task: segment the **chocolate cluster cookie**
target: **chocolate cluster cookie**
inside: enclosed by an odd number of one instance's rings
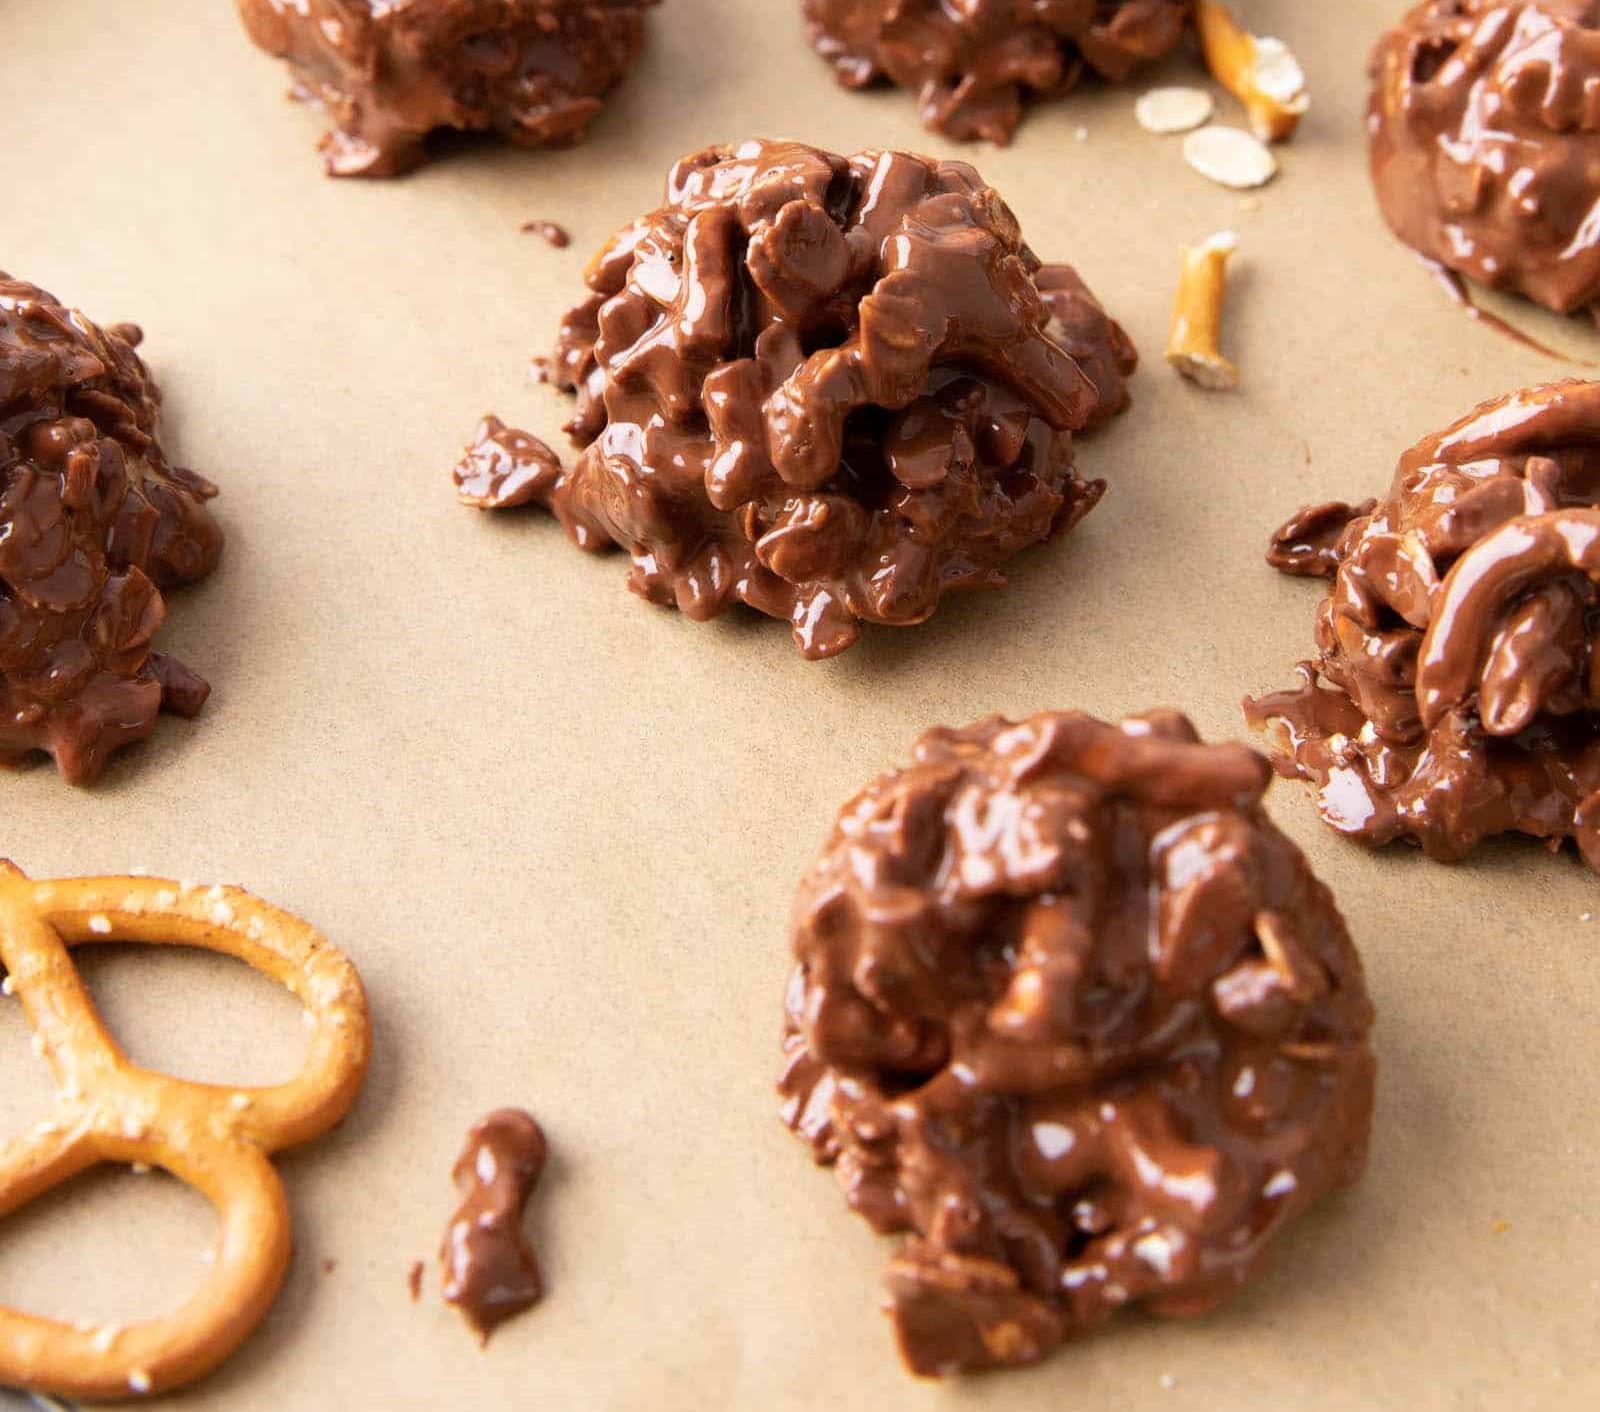
[[[569,431],[583,452],[568,471],[534,440],[487,422],[457,477],[465,499],[484,507],[545,503],[584,549],[620,546],[632,557],[631,589],[702,620],[741,602],[789,623],[807,657],[827,657],[855,643],[862,622],[908,625],[927,620],[947,591],[1004,585],[1001,566],[1021,549],[1066,531],[1096,504],[1105,486],[1074,472],[1072,433],[1100,424],[1129,403],[1124,379],[1137,361],[1131,344],[1069,267],[1040,265],[1006,205],[969,165],[875,150],[846,158],[795,143],[755,142],[703,151],[680,162],[669,177],[667,204],[620,231],[589,263],[589,296],[563,319],[551,377],[579,400]]]
[[[1372,1017],[1359,959],[1330,894],[1262,810],[1268,761],[1242,745],[1206,745],[1177,712],[1156,712],[1112,726],[1073,712],[926,733],[906,767],[884,773],[848,804],[796,897],[783,1088],[786,1120],[837,1173],[850,1204],[881,1232],[907,1234],[887,1274],[892,1318],[906,1363],[922,1375],[1035,1361],[1064,1339],[1134,1304],[1162,1314],[1195,1314],[1224,1301],[1261,1270],[1281,1229],[1330,1190],[1354,1181],[1363,1170],[1375,1072],[1366,1040]]]
[[[950,138],[1008,143],[1018,124],[1025,100],[1063,94],[1088,74],[1115,81],[1125,80],[1138,64],[1163,56],[1178,43],[1193,3],[1189,0],[972,0],[955,6],[944,0],[803,0],[812,41],[846,87],[861,88],[883,79],[916,92],[925,126]]]
[[[1331,505],[1300,513],[1274,539],[1276,560],[1326,572],[1334,581],[1316,616],[1317,660],[1302,664],[1302,687],[1246,703],[1251,719],[1277,736],[1279,770],[1315,783],[1321,815],[1333,828],[1371,846],[1408,838],[1439,860],[1458,860],[1489,835],[1518,831],[1558,844],[1573,837],[1590,866],[1600,868],[1600,397],[1600,383],[1569,381],[1534,387],[1491,402],[1404,454],[1387,497],[1358,507]]]
[[[438,128],[492,133],[526,147],[566,145],[580,139],[602,106],[602,98],[632,67],[644,43],[644,11],[659,0],[236,0],[246,28],[257,46],[289,64],[296,98],[321,104],[333,126],[319,143],[329,175],[379,177],[401,174],[426,160],[425,138]]]
[[[1371,60],[1374,85],[1369,118],[1372,175],[1382,213],[1398,237],[1426,256],[1491,287],[1513,290],[1562,313],[1592,307],[1600,291],[1600,82],[1600,0],[1540,0],[1536,3],[1508,3],[1504,0],[1424,0],[1381,39]]]
[[[160,393],[134,348],[142,336],[132,324],[101,328],[31,284],[0,275],[0,764],[16,764],[35,750],[52,753],[63,776],[76,784],[94,779],[118,746],[147,737],[163,708],[191,717],[205,701],[209,689],[198,677],[151,645],[166,613],[162,589],[203,578],[217,562],[224,536],[204,505],[217,491],[209,482],[168,462],[156,438]]]

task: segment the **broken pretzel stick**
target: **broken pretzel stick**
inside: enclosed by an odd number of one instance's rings
[[[9,993],[21,999],[37,1053],[49,1063],[58,1087],[49,1118],[0,1148],[0,1218],[100,1163],[158,1166],[203,1195],[216,1210],[219,1229],[208,1281],[175,1311],[125,1325],[59,1321],[0,1306],[0,1383],[42,1393],[101,1401],[165,1392],[193,1381],[221,1363],[261,1321],[280,1289],[292,1251],[286,1194],[269,1154],[323,1134],[346,1114],[361,1084],[371,1048],[365,992],[351,963],[308,925],[237,888],[207,888],[146,877],[107,877],[34,882],[0,858],[0,951]],[[68,952],[74,945],[114,940],[193,947],[233,956],[285,986],[303,1003],[314,1024],[304,1066],[292,1080],[272,1087],[242,1089],[181,1080],[131,1063],[106,1030]]]
[[[1198,0],[1195,17],[1205,63],[1217,81],[1246,107],[1254,132],[1265,141],[1280,142],[1292,136],[1309,105],[1304,73],[1293,54],[1277,39],[1252,35],[1242,28],[1229,6],[1220,0]]]
[[[1198,246],[1182,248],[1182,267],[1165,358],[1179,373],[1210,390],[1231,390],[1238,386],[1240,376],[1235,365],[1221,355],[1219,348],[1220,323],[1225,299],[1227,263],[1237,248],[1237,237],[1231,232],[1220,232]]]

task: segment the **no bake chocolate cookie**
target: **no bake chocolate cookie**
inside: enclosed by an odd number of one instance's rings
[[[1280,772],[1315,783],[1321,815],[1334,829],[1371,846],[1404,837],[1442,861],[1459,859],[1490,835],[1519,831],[1558,844],[1571,836],[1590,865],[1600,869],[1600,445],[1600,383],[1569,381],[1534,387],[1484,404],[1454,426],[1419,443],[1402,457],[1388,496],[1360,507],[1326,505],[1302,512],[1277,533],[1269,559],[1290,571],[1321,570],[1334,580],[1316,615],[1317,659],[1302,664],[1302,687],[1246,703],[1251,720],[1273,732]]]
[[[795,900],[793,939],[797,962],[788,993],[784,1118],[837,1173],[850,1205],[882,1232],[908,1236],[889,1266],[890,1313],[909,1367],[925,1375],[1031,1361],[1129,1305],[1173,1315],[1200,1313],[1229,1297],[1261,1270],[1281,1229],[1330,1190],[1354,1181],[1363,1169],[1375,1074],[1366,1039],[1372,1016],[1358,957],[1331,896],[1260,806],[1271,773],[1265,758],[1241,745],[1204,745],[1182,715],[1159,711],[1112,726],[1073,712],[926,733],[907,766],[883,774],[847,805]]]
[[[565,146],[580,139],[602,107],[602,97],[630,71],[644,43],[644,11],[659,0],[236,0],[250,38],[270,55],[287,61],[293,78],[292,97],[322,105],[332,125],[320,144],[328,175],[382,177],[406,172],[426,159],[425,139],[438,128],[492,133],[525,147]]]
[[[547,504],[583,549],[621,546],[634,562],[628,585],[647,600],[711,619],[738,601],[788,622],[807,657],[829,657],[856,642],[862,622],[907,625],[928,619],[946,591],[1004,585],[1001,567],[1021,549],[1064,533],[1096,504],[1105,486],[1074,471],[1072,433],[1101,424],[1126,406],[1135,350],[1070,267],[1040,265],[1007,206],[970,166],[891,151],[845,158],[795,143],[751,142],[688,156],[670,174],[666,205],[621,230],[588,265],[589,296],[563,319],[550,376],[579,401],[568,429],[582,454],[564,471],[535,440],[487,421],[456,478],[470,504]]]
[[[1592,307],[1600,291],[1600,14],[1600,0],[1541,0],[1537,3],[1508,3],[1504,0],[1424,0],[1380,40],[1371,60],[1374,87],[1370,106],[1371,168],[1380,208],[1396,235],[1425,256],[1488,286],[1513,290],[1562,313]]]
[[[812,41],[845,87],[862,88],[884,79],[916,93],[925,126],[950,138],[1008,143],[1019,123],[1025,100],[1063,94],[1088,74],[1115,81],[1125,80],[1139,64],[1166,55],[1180,40],[1193,0],[969,0],[957,6],[938,0],[803,0]]]
[[[200,710],[210,690],[195,674],[152,646],[166,612],[163,590],[205,577],[217,562],[224,536],[205,506],[217,489],[198,475],[168,463],[157,438],[160,392],[135,350],[141,331],[128,323],[102,328],[37,287],[0,274],[0,765],[15,764],[39,750],[53,755],[62,775],[74,784],[93,780],[117,747],[149,736],[162,709],[190,717]]]

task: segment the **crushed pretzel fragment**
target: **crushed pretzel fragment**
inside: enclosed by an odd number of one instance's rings
[[[1254,132],[1265,142],[1282,142],[1291,137],[1310,105],[1304,72],[1292,53],[1279,39],[1253,35],[1243,28],[1229,6],[1221,0],[1198,0],[1195,20],[1206,65],[1218,82],[1245,106]]]
[[[106,1325],[48,1319],[0,1305],[0,1384],[51,1396],[103,1401],[167,1392],[194,1381],[220,1364],[263,1318],[280,1289],[291,1255],[288,1203],[270,1154],[322,1135],[346,1114],[362,1083],[372,1043],[365,995],[352,964],[312,928],[237,888],[192,895],[194,888],[142,877],[106,877],[34,882],[0,858],[0,966],[25,1009],[35,1051],[48,1059],[57,1084],[52,1117],[0,1147],[0,1217],[8,1215],[96,1165],[114,1162],[138,1172],[160,1167],[203,1195],[217,1211],[221,1231],[204,1285],[175,1311],[140,1323]],[[109,1035],[70,956],[71,947],[105,939],[192,947],[233,956],[288,988],[315,1018],[305,1065],[288,1083],[240,1093],[147,1070],[130,1061]]]
[[[1181,272],[1165,358],[1181,375],[1209,390],[1231,390],[1239,386],[1239,369],[1219,352],[1220,327],[1226,292],[1227,265],[1237,248],[1237,237],[1230,231],[1216,233],[1196,247],[1184,247],[1181,256]]]
[[[1212,96],[1203,89],[1179,86],[1154,88],[1143,93],[1135,104],[1135,119],[1145,131],[1159,135],[1185,133],[1202,126],[1213,117],[1215,105]]]
[[[1199,174],[1219,184],[1235,189],[1246,190],[1262,186],[1274,178],[1279,170],[1276,158],[1263,142],[1243,129],[1214,124],[1192,131],[1183,140],[1183,155],[1186,162]]]

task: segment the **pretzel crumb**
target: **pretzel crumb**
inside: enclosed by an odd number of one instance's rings
[[[1264,185],[1277,175],[1278,163],[1265,143],[1243,129],[1221,125],[1211,125],[1191,132],[1183,139],[1183,156],[1193,170],[1210,180],[1233,189],[1246,190]]]
[[[1225,299],[1227,264],[1237,248],[1237,236],[1231,231],[1218,232],[1198,246],[1182,248],[1182,264],[1169,339],[1165,357],[1178,373],[1208,390],[1233,390],[1239,385],[1239,370],[1219,352],[1220,322]]]
[[[1195,18],[1205,62],[1213,77],[1246,107],[1253,131],[1264,141],[1279,142],[1290,139],[1309,106],[1305,75],[1297,59],[1279,39],[1249,34],[1223,0],[1198,0]]]
[[[1157,135],[1168,135],[1188,132],[1203,125],[1213,117],[1215,105],[1210,93],[1202,89],[1178,86],[1149,89],[1135,103],[1135,119],[1145,131]]]

